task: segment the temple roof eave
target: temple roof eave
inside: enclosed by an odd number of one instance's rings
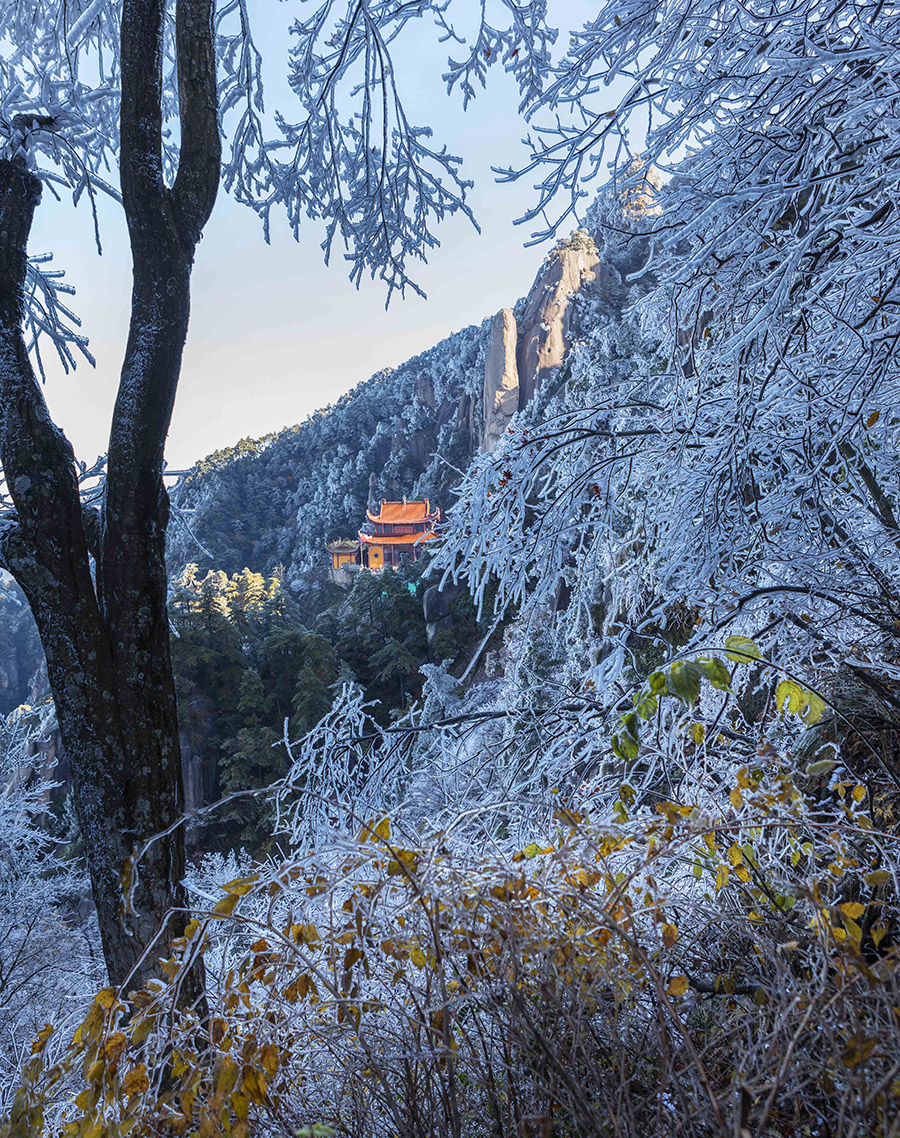
[[[360,541],[365,544],[370,545],[415,545],[438,538],[437,532],[432,531],[428,533],[399,535],[369,535],[360,533]]]

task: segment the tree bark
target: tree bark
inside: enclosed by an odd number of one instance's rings
[[[130,329],[112,425],[102,512],[91,559],[70,443],[52,422],[29,361],[22,332],[27,238],[42,187],[21,161],[0,161],[0,458],[16,512],[0,528],[0,559],[25,591],[40,631],[62,736],[71,764],[76,811],[84,840],[109,978],[115,985],[139,986],[155,969],[156,960],[185,926],[183,796],[175,693],[169,646],[165,547],[168,501],[162,478],[164,444],[171,417],[188,327],[191,271],[195,250],[217,194],[220,160],[211,0],[177,0],[176,26],[181,146],[175,182],[167,187],[163,170],[162,62],[164,0],[125,0],[122,16],[121,181],[132,251],[133,281]],[[158,833],[140,861],[132,909],[123,910],[122,876],[135,850]],[[201,977],[195,970],[182,988],[185,1001],[201,999]]]

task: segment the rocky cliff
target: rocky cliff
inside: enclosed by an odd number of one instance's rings
[[[199,463],[173,492],[177,510],[170,528],[170,566],[176,571],[189,561],[233,573],[247,567],[259,572],[271,572],[280,563],[291,581],[299,582],[310,567],[323,561],[322,542],[357,532],[369,501],[406,496],[426,497],[447,506],[453,485],[477,449],[482,430],[481,391],[491,322],[482,325],[466,328],[397,368],[381,371],[329,407],[316,413],[300,425],[260,440],[246,440]]]
[[[577,328],[575,299],[585,286],[609,275],[610,271],[601,266],[598,248],[592,236],[585,230],[578,230],[547,255],[517,316],[513,309],[503,309],[494,317],[483,382],[484,427],[481,442],[482,449],[491,450],[507,428],[513,415],[530,401],[543,383],[563,362]]]

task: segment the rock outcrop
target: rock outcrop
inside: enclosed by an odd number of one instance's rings
[[[502,436],[519,405],[519,384],[517,364],[517,351],[518,331],[513,309],[503,308],[493,319],[485,366],[483,398],[484,416],[484,426],[481,445],[484,451],[492,450]]]
[[[595,269],[600,260],[596,244],[585,230],[577,230],[569,240],[552,251],[545,259],[526,300],[519,324],[517,352],[517,366],[519,389],[519,409],[526,405],[553,369],[562,364],[569,345],[573,311],[572,300],[585,283],[596,279]]]
[[[482,450],[491,450],[502,436],[515,412],[527,404],[550,373],[562,364],[571,342],[574,306],[571,301],[586,283],[595,281],[600,260],[596,245],[586,230],[577,230],[567,242],[559,245],[545,258],[526,300],[518,322],[512,309],[503,309],[494,317],[485,365],[483,396],[484,404],[484,426],[482,436]]]
[[[462,592],[463,586],[458,584],[448,583],[443,586],[433,585],[426,589],[423,598],[423,614],[426,625],[427,642],[430,649],[439,628],[443,626],[448,626],[452,624],[451,610],[451,601]]]

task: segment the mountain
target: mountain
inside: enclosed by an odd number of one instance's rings
[[[367,502],[377,497],[420,496],[443,502],[455,477],[451,467],[464,468],[471,457],[487,334],[487,323],[463,330],[394,370],[383,370],[327,408],[313,414],[304,423],[259,440],[245,440],[202,461],[181,481],[172,497],[179,511],[187,511],[193,538],[176,513],[170,532],[170,565],[176,571],[189,561],[235,573],[245,567],[268,572],[281,562],[291,577],[322,558],[322,541],[355,532],[364,518]]]
[[[546,256],[525,299],[480,323],[462,330],[396,368],[380,371],[334,403],[295,426],[259,439],[245,439],[202,460],[176,485],[169,539],[170,571],[177,576],[189,562],[233,574],[247,568],[267,574],[282,566],[291,589],[301,597],[309,577],[324,567],[323,542],[356,533],[370,502],[404,497],[427,498],[445,510],[452,506],[452,490],[475,454],[496,444],[514,413],[524,406],[563,360],[580,327],[579,309],[616,306],[620,274],[613,266],[602,264],[594,237],[580,229]]]

